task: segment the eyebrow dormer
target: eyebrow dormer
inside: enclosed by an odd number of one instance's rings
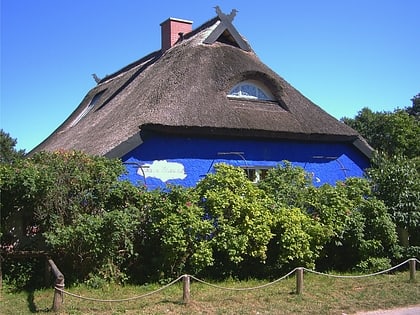
[[[269,90],[257,81],[251,80],[247,80],[239,83],[234,86],[229,92],[227,96],[230,98],[245,99],[249,100],[270,101],[276,101],[274,97]]]

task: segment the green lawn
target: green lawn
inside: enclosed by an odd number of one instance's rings
[[[65,295],[60,314],[204,314],[350,314],[362,310],[371,310],[413,305],[420,303],[420,281],[409,281],[408,271],[394,274],[355,279],[340,279],[305,273],[303,292],[300,296],[296,294],[296,278],[292,276],[266,287],[255,290],[234,291],[217,288],[191,280],[191,300],[186,306],[183,302],[183,288],[181,280],[157,293],[136,300],[116,303],[91,301]],[[10,293],[6,286],[2,291],[0,302],[0,314],[16,314],[49,313],[52,305],[54,290],[48,289],[31,292]],[[142,286],[121,286],[111,285],[98,289],[92,289],[85,286],[78,286],[66,288],[69,292],[79,295],[101,299],[122,299],[141,295],[160,289],[160,284]],[[248,281],[227,281],[215,284],[219,286],[233,288],[246,288],[264,285],[267,281],[252,280]]]

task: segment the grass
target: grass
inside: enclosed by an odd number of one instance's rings
[[[155,294],[136,300],[116,303],[89,301],[66,295],[59,314],[97,314],[101,315],[132,314],[318,314],[349,314],[364,310],[385,309],[413,305],[420,303],[420,285],[418,281],[409,281],[408,271],[394,274],[355,279],[340,279],[305,273],[303,292],[300,296],[296,294],[296,281],[294,275],[288,278],[266,287],[257,290],[229,291],[220,289],[191,280],[191,302],[185,305],[182,298],[183,292],[181,281]],[[0,314],[37,314],[51,313],[54,289],[37,290],[33,292],[12,293],[7,288],[3,288],[0,299]],[[141,295],[159,289],[160,285],[153,284],[145,286],[121,286],[111,285],[98,289],[92,289],[82,285],[65,289],[78,295],[103,299],[122,299]],[[223,287],[246,288],[259,286],[267,283],[266,281],[250,280],[241,282],[235,281],[227,281],[216,284]]]

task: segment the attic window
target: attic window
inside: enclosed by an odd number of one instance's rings
[[[91,100],[89,104],[79,115],[71,124],[71,127],[75,126],[82,118],[86,116],[98,101],[102,95],[105,91],[105,90],[98,92]]]
[[[228,98],[236,98],[252,100],[275,101],[274,97],[264,88],[256,82],[248,81],[244,81],[234,86],[228,94]]]

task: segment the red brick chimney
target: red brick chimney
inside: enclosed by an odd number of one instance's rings
[[[186,34],[192,31],[192,21],[185,20],[174,18],[169,18],[160,24],[161,28],[161,40],[162,44],[161,48],[162,52],[163,52],[172,47],[179,38],[181,33]]]

